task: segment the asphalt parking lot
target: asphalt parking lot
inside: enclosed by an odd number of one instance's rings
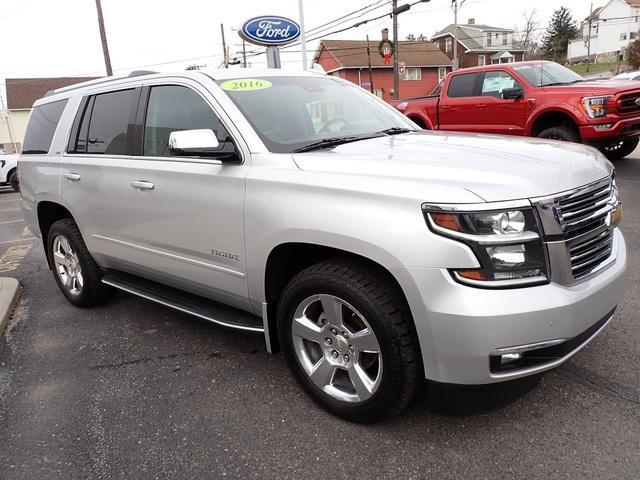
[[[629,284],[615,319],[602,334],[563,367],[528,381],[484,388],[426,391],[406,412],[379,425],[365,426],[346,423],[318,409],[293,381],[281,356],[267,355],[261,337],[226,330],[126,294],[117,294],[110,304],[91,310],[75,309],[62,297],[47,269],[41,247],[22,223],[17,193],[0,188],[0,276],[16,276],[23,286],[23,296],[4,338],[0,338],[0,479],[105,478],[415,478],[640,479],[640,269],[640,152],[634,157],[617,162],[617,177],[625,207],[622,229],[626,236],[629,258]]]

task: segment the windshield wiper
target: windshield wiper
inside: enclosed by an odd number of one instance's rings
[[[383,130],[377,133],[380,133],[388,135],[393,135],[407,133],[414,131],[415,130],[407,128],[401,127],[394,127]]]
[[[372,136],[354,136],[336,137],[332,137],[326,138],[298,148],[293,150],[292,153],[296,153],[307,152],[315,150],[319,150],[336,146],[348,143],[366,139],[378,137],[380,135],[374,135]]]

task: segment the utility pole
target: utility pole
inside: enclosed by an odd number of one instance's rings
[[[587,49],[586,73],[587,74],[589,73],[590,63],[591,40],[592,19],[593,15],[593,3],[591,3],[591,5],[588,26]]]
[[[399,52],[398,45],[399,47],[398,36],[398,24],[397,19],[398,15],[397,11],[398,5],[398,0],[392,0],[393,20],[393,43],[394,47],[393,58],[394,86],[394,99],[399,99],[399,68],[398,61]]]
[[[369,78],[370,88],[370,92],[373,93],[374,91],[372,74],[371,59],[370,54],[369,37],[367,33],[366,39],[367,43],[367,47],[368,67]]]
[[[458,50],[458,8],[464,4],[466,0],[462,0],[458,7],[458,0],[452,0],[452,7],[454,11],[454,27],[453,50],[453,65],[452,70],[456,71],[459,67]]]
[[[308,67],[307,62],[306,38],[304,17],[304,13],[303,0],[298,0],[299,10],[300,33],[301,41],[302,58],[303,68],[306,71]]]
[[[99,29],[100,33],[103,52],[107,76],[111,76],[113,75],[110,58],[107,41],[102,10],[101,5],[101,0],[95,0],[97,10]]]
[[[220,24],[221,28],[222,45],[223,51],[223,59],[224,67],[227,68],[229,63],[228,52],[225,40],[225,36],[223,23]]]

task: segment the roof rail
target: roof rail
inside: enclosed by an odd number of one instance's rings
[[[134,70],[136,71],[132,71],[127,77],[135,77],[145,75],[160,73],[156,71],[144,70]]]

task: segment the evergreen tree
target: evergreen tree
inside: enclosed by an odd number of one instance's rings
[[[569,41],[577,36],[578,32],[578,27],[569,10],[563,6],[555,10],[550,21],[545,34],[542,47],[545,57],[555,60],[562,60],[566,58]]]

